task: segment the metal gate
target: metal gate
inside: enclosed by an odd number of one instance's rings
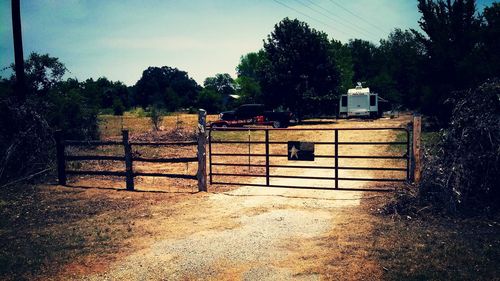
[[[352,185],[352,182],[404,182],[410,179],[410,134],[408,128],[396,127],[383,127],[378,128],[291,128],[285,129],[263,128],[214,128],[209,131],[208,141],[209,155],[209,184],[316,189],[349,190],[372,190],[383,191],[394,190],[386,187],[375,187],[365,188]],[[397,141],[373,141],[372,137],[365,136],[379,136],[384,131],[397,131]],[[363,146],[371,146],[376,148],[377,155],[369,155],[350,153],[350,151]],[[349,134],[354,135],[359,134],[355,141],[342,139]],[[304,141],[311,137],[317,139],[319,134],[324,141]],[[383,174],[385,176],[365,176],[371,173]],[[299,184],[306,179],[307,184]],[[299,158],[301,149],[303,158]]]

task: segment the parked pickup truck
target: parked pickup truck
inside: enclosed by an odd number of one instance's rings
[[[292,121],[293,123],[293,113],[286,111],[287,112],[266,111],[264,104],[244,104],[232,111],[221,112],[219,115],[219,120],[215,121],[210,124],[211,127],[240,127],[246,125],[270,125],[276,128],[287,128]]]

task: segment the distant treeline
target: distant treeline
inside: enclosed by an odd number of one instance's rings
[[[119,115],[133,107],[156,108],[166,111],[173,111],[206,108],[211,114],[244,103],[264,103],[273,108],[282,108],[292,110],[300,116],[319,114],[336,115],[338,97],[358,82],[362,82],[384,98],[403,108],[415,109],[437,117],[445,124],[450,114],[446,101],[453,91],[465,89],[475,86],[489,78],[498,77],[500,72],[500,52],[499,39],[500,3],[494,3],[480,12],[476,11],[475,0],[438,1],[418,0],[418,8],[422,16],[419,22],[424,34],[414,30],[395,29],[386,39],[382,39],[378,45],[361,39],[353,39],[346,43],[331,38],[325,33],[309,27],[307,23],[287,18],[278,23],[264,41],[262,49],[242,56],[236,69],[238,75],[236,79],[225,73],[206,78],[203,85],[199,85],[184,71],[168,66],[146,68],[135,85],[130,86],[104,78],[79,81],[73,78],[62,80],[67,68],[57,58],[47,55],[31,54],[26,62],[26,71],[31,94],[62,110],[61,103],[73,103],[68,110],[74,112],[75,108],[93,114],[98,112]],[[0,96],[9,97],[14,76],[0,82]],[[65,124],[64,115],[49,118],[49,123],[63,128],[71,128],[76,124]]]

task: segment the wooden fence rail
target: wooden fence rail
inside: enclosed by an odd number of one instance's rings
[[[63,132],[59,131],[55,132],[57,163],[58,181],[60,185],[66,185],[68,175],[89,175],[118,176],[125,177],[126,183],[126,189],[132,191],[135,189],[134,184],[134,177],[156,177],[177,178],[194,180],[198,180],[199,191],[206,191],[206,173],[205,169],[206,161],[206,156],[204,151],[200,151],[200,145],[204,147],[206,140],[205,128],[206,114],[205,110],[200,110],[200,121],[198,133],[198,141],[160,142],[130,142],[128,130],[122,130],[122,141],[90,141],[64,140]],[[197,146],[198,150],[197,155],[192,157],[164,158],[148,158],[133,156],[132,150],[132,146]],[[133,166],[134,162],[161,163],[181,163],[198,162],[198,171],[196,175],[181,174],[163,173],[134,172]],[[125,163],[125,171],[106,171],[84,170],[70,170],[66,169],[66,163],[74,161],[88,161],[91,160],[121,161]],[[69,146],[82,146],[86,147],[99,146],[123,146],[124,156],[88,155],[65,155],[65,148]]]

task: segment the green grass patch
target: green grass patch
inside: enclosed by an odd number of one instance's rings
[[[440,137],[440,133],[438,132],[422,132],[421,138],[421,142],[424,147],[433,150],[439,142]],[[400,154],[404,154],[406,151],[406,145],[401,145],[391,144],[389,147],[389,151],[395,153]],[[399,131],[395,134],[395,138],[391,141],[398,142],[405,142],[407,141],[407,137],[405,132]],[[412,144],[412,139],[410,134],[410,147]]]

